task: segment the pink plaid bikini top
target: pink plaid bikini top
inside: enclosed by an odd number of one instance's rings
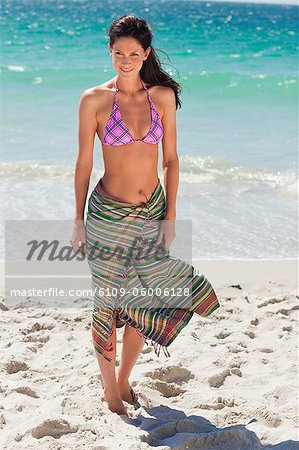
[[[129,144],[136,142],[143,142],[153,144],[158,144],[164,135],[163,126],[159,115],[150,96],[147,88],[142,80],[141,81],[143,86],[147,93],[151,111],[151,125],[149,130],[144,138],[134,140],[133,137],[128,128],[122,119],[117,101],[117,93],[119,90],[117,86],[117,82],[115,79],[115,91],[112,111],[104,130],[103,140],[102,143],[108,146],[117,146]]]

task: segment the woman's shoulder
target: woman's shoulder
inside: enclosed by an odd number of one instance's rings
[[[113,85],[113,80],[109,80],[101,84],[93,86],[85,89],[81,94],[81,96],[80,101],[84,100],[86,102],[95,102],[99,107],[99,101],[101,105],[105,103],[106,101],[111,99],[111,94],[115,92]]]
[[[163,103],[167,102],[171,102],[175,97],[175,95],[174,91],[171,87],[160,85],[157,85],[149,87],[149,91],[151,96],[153,96],[158,100]]]
[[[146,87],[150,90],[157,92],[157,94],[166,94],[167,96],[167,92],[169,93],[173,92],[173,89],[169,87],[161,85],[150,85],[147,83],[145,83]]]
[[[114,92],[115,88],[114,87],[114,79],[111,79],[104,82],[102,84],[96,85],[86,89],[85,91],[87,91],[91,93],[97,93],[110,92]]]
[[[164,115],[165,110],[172,107],[172,105],[175,105],[175,94],[172,88],[167,86],[160,85],[156,85],[149,88],[150,95],[155,105],[159,107],[162,112],[163,112],[162,115]]]

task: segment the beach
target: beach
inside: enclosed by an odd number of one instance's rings
[[[219,261],[200,260],[194,263],[212,281],[222,306],[209,318],[193,317],[189,324],[169,347],[170,358],[155,355],[152,347],[145,345],[131,375],[130,382],[138,395],[141,407],[135,411],[131,405],[127,405],[132,417],[119,416],[109,411],[104,401],[100,375],[92,345],[90,325],[91,308],[35,308],[23,306],[10,309],[1,306],[2,401],[1,405],[2,449],[18,448],[77,449],[85,447],[93,450],[122,448],[127,449],[198,449],[205,450],[298,449],[297,418],[297,363],[298,261],[261,260]],[[122,331],[118,330],[117,347],[117,365],[120,357]]]
[[[93,2],[85,0],[66,2],[5,0],[2,13],[3,33],[0,70],[2,83],[0,170],[0,265],[1,377],[0,428],[2,449],[93,450],[169,450],[299,450],[298,427],[298,164],[298,60],[298,7],[290,0],[280,5],[263,2],[166,1],[137,2],[119,1]],[[119,416],[109,410],[105,401],[91,333],[93,299],[84,295],[60,297],[55,293],[58,288],[91,287],[91,277],[86,263],[61,265],[47,258],[44,265],[24,258],[29,240],[59,239],[62,244],[69,245],[75,208],[74,175],[78,149],[78,101],[85,90],[100,85],[116,76],[108,50],[107,29],[113,19],[132,12],[148,21],[154,33],[153,44],[164,70],[181,85],[182,108],[177,110],[177,152],[179,160],[179,184],[176,203],[177,250],[208,278],[219,298],[220,307],[207,319],[195,315],[169,347],[170,357],[156,355],[152,346],[145,345],[132,372],[130,381],[139,398],[140,409],[127,405],[131,417]],[[88,192],[88,198],[105,171],[100,140],[95,135],[93,165]],[[8,298],[9,289],[33,284],[34,288],[52,286],[52,296],[36,298],[29,294]],[[157,173],[164,188],[163,149],[159,143]],[[117,366],[120,360],[123,329],[117,331]]]

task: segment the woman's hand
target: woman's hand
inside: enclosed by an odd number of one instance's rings
[[[167,252],[176,235],[175,230],[175,219],[172,219],[165,217],[163,221],[161,221],[161,223],[158,236],[156,243],[156,245],[159,245],[164,239],[164,247]]]
[[[76,220],[75,223],[72,235],[71,236],[70,242],[73,249],[76,254],[79,250],[79,254],[80,252],[84,257],[85,255],[86,251],[85,247],[86,245],[86,231],[85,227],[84,222],[83,220]]]

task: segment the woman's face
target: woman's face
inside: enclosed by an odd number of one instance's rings
[[[138,41],[133,38],[129,37],[124,37],[116,40],[113,46],[109,48],[112,59],[113,64],[118,73],[120,73],[126,76],[130,76],[140,70],[142,66],[145,59],[147,59],[151,49],[150,47],[145,51]]]

